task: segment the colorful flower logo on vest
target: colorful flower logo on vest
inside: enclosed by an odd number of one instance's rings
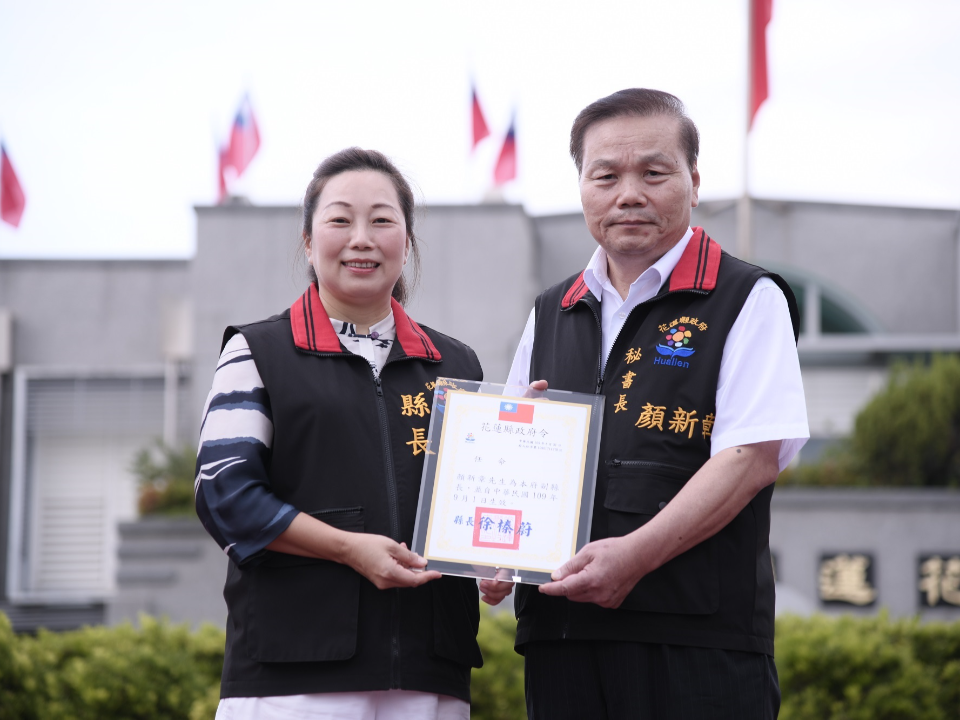
[[[695,350],[689,346],[692,336],[691,330],[684,325],[678,325],[670,328],[666,334],[666,344],[660,343],[656,347],[659,354],[670,357],[688,357],[694,354]]]

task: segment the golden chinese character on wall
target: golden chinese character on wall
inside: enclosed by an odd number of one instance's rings
[[[918,563],[918,577],[919,603],[921,607],[930,607],[945,606],[960,607],[960,552],[952,554],[930,555],[920,556]]]
[[[833,555],[823,555],[820,560],[818,586],[819,599],[825,603],[836,603],[863,606],[871,605],[876,601],[877,591],[874,585],[872,556],[864,553],[844,553]]]

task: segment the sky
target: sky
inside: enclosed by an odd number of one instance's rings
[[[262,137],[259,154],[230,190],[257,204],[297,205],[313,171],[324,157],[348,145],[371,147],[387,153],[410,178],[426,204],[476,203],[485,197],[500,144],[512,117],[516,119],[519,177],[504,188],[503,197],[537,215],[579,211],[578,177],[567,152],[570,125],[580,108],[623,87],[654,87],[679,95],[701,131],[701,200],[739,197],[746,177],[752,197],[960,209],[960,1],[945,0],[776,0],[768,33],[770,95],[746,137],[747,0],[452,2],[417,0],[352,3],[227,0],[151,2],[0,0],[0,133],[28,199],[19,229],[0,222],[0,258],[190,258],[195,248],[195,206],[216,203],[217,150],[245,93],[252,102]],[[470,83],[475,83],[492,135],[471,152]]]

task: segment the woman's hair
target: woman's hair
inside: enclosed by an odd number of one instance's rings
[[[420,257],[417,238],[414,232],[414,217],[415,205],[414,196],[409,182],[391,161],[383,154],[375,150],[368,150],[357,147],[352,147],[341,150],[322,161],[314,173],[304,195],[301,240],[301,250],[304,250],[312,229],[312,224],[319,198],[327,182],[332,178],[345,172],[358,171],[373,171],[382,173],[391,180],[396,191],[405,222],[407,235],[411,244],[410,261],[410,283],[409,288],[403,273],[398,279],[391,294],[399,303],[404,304],[409,300],[419,280],[420,268]],[[312,282],[318,282],[313,265],[308,265],[308,273]]]

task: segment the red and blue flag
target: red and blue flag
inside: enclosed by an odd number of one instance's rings
[[[259,149],[260,143],[260,135],[249,97],[245,96],[236,114],[232,128],[227,152],[222,164],[233,168],[238,178],[244,172]]]
[[[520,404],[509,401],[502,401],[500,405],[499,420],[506,421],[532,424],[534,412],[534,405],[530,404]]]
[[[483,114],[475,87],[472,90],[472,126],[473,142],[472,147],[475,148],[484,138],[491,135]]]
[[[517,155],[515,131],[515,124],[512,120],[497,161],[494,172],[494,181],[495,185],[502,185],[516,178],[517,174]]]

